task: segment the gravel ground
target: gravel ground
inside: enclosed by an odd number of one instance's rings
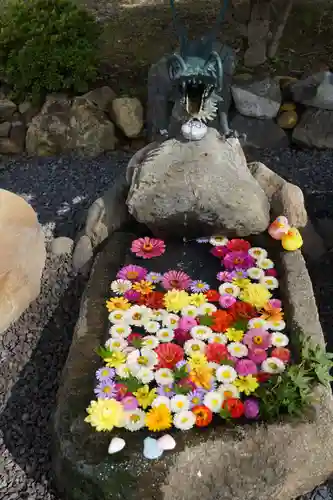
[[[48,255],[40,297],[24,314],[17,323],[0,338],[0,500],[59,500],[51,485],[50,444],[50,420],[55,402],[55,396],[62,368],[65,362],[79,308],[79,299],[85,284],[83,279],[72,272],[69,258],[58,258]],[[69,158],[0,161],[0,186],[24,196],[37,211],[48,240],[60,235],[73,237],[82,219],[83,212],[114,180],[118,175],[123,175],[128,156],[124,153],[118,152],[94,160]],[[278,153],[260,152],[260,159],[276,171],[303,188],[312,218],[333,217],[333,157],[331,153],[302,152],[283,151]],[[333,327],[331,297],[333,290],[331,279],[333,268],[333,254],[327,253],[320,261],[309,264],[327,340],[332,339]],[[333,489],[324,486],[305,500],[333,500]]]

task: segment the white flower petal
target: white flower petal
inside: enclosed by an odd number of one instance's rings
[[[184,395],[176,395],[171,398],[171,409],[173,412],[178,413],[182,411],[186,411],[189,409],[190,403],[188,397]]]
[[[179,429],[185,431],[190,429],[194,426],[196,421],[196,417],[193,412],[189,411],[183,411],[178,413],[177,412],[174,416],[173,421],[174,426]]]

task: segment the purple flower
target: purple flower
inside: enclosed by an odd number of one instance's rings
[[[234,276],[231,275],[234,274],[227,271],[222,271],[218,273],[217,274],[216,279],[220,281],[231,282]]]
[[[157,394],[160,396],[164,396],[170,398],[174,396],[175,394],[175,392],[173,390],[173,386],[171,385],[164,385],[162,386],[158,386],[157,389]]]
[[[148,281],[152,283],[157,283],[161,282],[163,277],[161,273],[153,272],[149,272],[146,277],[146,281]]]
[[[124,298],[125,298],[131,302],[137,302],[141,296],[139,292],[130,289],[124,293]]]
[[[223,263],[226,269],[239,271],[242,270],[247,269],[254,266],[254,260],[247,252],[243,251],[235,251],[227,254],[224,258]]]
[[[125,411],[130,411],[134,410],[138,408],[138,403],[137,399],[133,396],[126,396],[122,399],[121,403],[123,406]]]
[[[94,392],[98,398],[105,399],[112,399],[116,394],[116,386],[114,382],[107,380],[103,380],[98,384],[94,390]]]
[[[210,288],[209,284],[200,280],[195,280],[191,282],[190,289],[192,292],[197,293],[203,292],[203,293],[209,290]]]
[[[220,306],[224,309],[230,308],[236,301],[237,299],[233,296],[229,294],[225,294],[225,295],[220,296],[219,301]]]
[[[235,271],[234,274],[235,274],[234,278],[239,279],[243,279],[247,278],[248,274],[246,270],[238,270],[240,271]]]
[[[249,419],[254,419],[258,417],[259,413],[259,402],[254,398],[249,398],[244,401],[244,403],[245,417]]]
[[[182,368],[187,365],[187,362],[184,360],[180,360],[182,361],[177,362],[175,366],[178,369]]]
[[[191,391],[187,396],[190,403],[190,408],[192,408],[195,406],[202,404],[204,397],[207,392],[203,389],[198,389]]]
[[[249,359],[241,359],[236,362],[236,364],[235,369],[240,376],[255,375],[258,371],[257,367],[255,363],[255,362]]]
[[[99,382],[106,380],[110,382],[111,382],[115,375],[115,371],[113,368],[103,367],[96,371],[96,377]]]
[[[211,238],[204,237],[200,237],[196,239],[196,242],[199,243],[209,243],[210,239]]]

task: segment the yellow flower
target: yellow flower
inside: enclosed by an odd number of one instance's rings
[[[234,384],[238,389],[240,392],[244,392],[246,394],[244,395],[249,395],[253,392],[259,387],[259,382],[258,384],[257,378],[252,375],[248,375],[246,376],[241,376],[237,379],[235,380]]]
[[[96,401],[92,401],[87,409],[88,416],[85,418],[85,422],[90,423],[91,426],[96,428],[97,432],[105,431],[109,431],[116,427],[121,427],[123,423],[124,419],[124,410],[122,404],[114,399],[99,399]]]
[[[208,361],[205,355],[201,353],[193,353],[189,359],[188,358],[188,363],[192,370],[198,367],[200,367],[207,366],[208,362]]]
[[[190,297],[186,291],[182,290],[171,290],[166,293],[164,297],[164,305],[168,312],[173,312],[177,313],[178,312],[183,308],[189,305]]]
[[[250,284],[251,284],[251,281],[249,279],[243,278],[233,278],[231,282],[240,288],[244,288]]]
[[[211,384],[213,371],[212,368],[207,365],[202,365],[204,366],[198,366],[191,370],[189,378],[196,386],[201,387],[207,390],[209,390]]]
[[[156,397],[157,396],[155,388],[151,390],[150,390],[148,385],[144,385],[143,387],[138,389],[134,394],[133,392],[134,395],[137,399],[140,406],[144,409],[145,409],[150,406]]]
[[[207,302],[207,298],[205,294],[201,293],[192,293],[190,297],[190,304],[196,307],[199,307]]]
[[[172,417],[170,411],[166,405],[162,404],[153,408],[147,412],[145,421],[146,425],[150,431],[156,432],[168,429],[172,426]]]
[[[117,309],[124,310],[128,310],[131,306],[130,302],[126,299],[122,297],[115,297],[117,298],[112,298],[106,301],[106,306],[108,311],[110,312]]]
[[[225,332],[225,334],[230,342],[239,342],[243,339],[244,335],[244,331],[240,330],[236,330],[235,328],[228,328]]]
[[[105,363],[106,361],[106,366],[110,368],[118,368],[123,364],[124,364],[127,358],[127,355],[121,351],[113,351],[111,355],[109,356],[104,358]]]
[[[143,295],[147,295],[152,292],[155,288],[155,284],[154,286],[153,283],[145,280],[141,280],[140,282],[137,282],[132,285],[132,289],[142,294]]]
[[[244,288],[241,292],[239,298],[243,301],[259,309],[263,308],[272,296],[266,287],[260,284],[255,284],[251,283]]]

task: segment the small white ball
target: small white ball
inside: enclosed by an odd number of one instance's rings
[[[207,131],[207,126],[202,122],[198,120],[192,119],[182,125],[181,129],[182,135],[186,138],[184,139],[197,141],[200,140],[206,135]]]

